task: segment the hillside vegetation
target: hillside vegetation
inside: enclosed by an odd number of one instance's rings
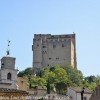
[[[56,92],[61,94],[65,94],[68,86],[69,88],[70,86],[74,87],[78,86],[82,87],[86,87],[93,90],[99,83],[100,85],[100,76],[94,76],[92,75],[87,77],[83,77],[83,75],[81,71],[79,70],[73,69],[71,66],[67,65],[66,66],[60,67],[61,66],[45,67],[44,69],[37,73],[37,74],[35,77],[32,73],[32,69],[33,68],[29,67],[24,70],[19,72],[18,75],[20,77],[26,77],[28,80],[28,84],[29,88],[37,87],[38,86],[42,86],[43,88],[47,88],[47,91],[50,92],[50,90],[54,90]]]

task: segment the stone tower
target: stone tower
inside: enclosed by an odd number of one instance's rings
[[[7,52],[7,56],[6,56],[1,59],[1,63],[0,76],[0,88],[6,88],[13,89],[17,89],[17,69],[15,69],[15,62],[16,58],[12,57],[10,57],[10,50],[9,45],[10,47],[10,42],[8,39],[8,47]]]
[[[61,65],[62,66],[67,64],[73,66],[71,67],[77,68],[76,59],[76,47],[75,34],[58,35],[44,34],[35,34],[34,36],[32,48],[33,52],[33,66],[34,72],[35,74],[38,70],[39,71],[45,67],[57,65]]]
[[[17,84],[16,86],[17,80],[17,70],[15,68],[15,58],[6,56],[7,57],[3,57],[1,60],[1,64],[0,75],[0,88],[4,88],[17,89]]]

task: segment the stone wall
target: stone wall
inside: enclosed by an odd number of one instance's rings
[[[98,85],[95,89],[92,95],[89,100],[100,100],[100,85]]]
[[[76,49],[75,38],[75,34],[59,35],[53,35],[47,34],[49,35],[41,34],[35,34],[34,36],[32,49],[33,51],[33,65],[34,69],[40,70],[45,67],[49,66],[60,65],[64,65],[68,64],[74,66],[72,67],[77,68],[76,61]]]

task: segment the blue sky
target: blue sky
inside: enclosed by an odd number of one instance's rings
[[[6,56],[7,44],[7,42],[8,38],[11,42],[10,48],[11,54],[11,56],[16,57],[16,67],[17,69],[17,66],[20,71],[32,66],[32,55],[33,57],[32,49],[32,45],[34,34],[70,34],[74,32],[76,33],[76,37],[77,55],[77,64],[78,69],[82,71],[84,75],[84,76],[93,75],[100,75],[100,24],[100,0],[0,0],[0,59],[1,57]]]

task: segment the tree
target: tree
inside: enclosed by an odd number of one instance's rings
[[[21,71],[18,73],[18,77],[24,77],[22,76],[32,75],[32,68],[30,67],[26,68],[25,70]]]
[[[73,68],[72,66],[68,65],[62,67],[66,70],[68,77],[68,78],[72,84],[71,86],[81,86],[82,84],[83,79],[83,75],[81,71]]]
[[[42,72],[42,78],[46,79],[47,80],[48,80],[49,68],[48,67],[44,68],[44,70]]]
[[[46,86],[46,80],[43,78],[32,76],[31,80],[32,86],[32,87],[37,86]]]
[[[50,68],[50,72],[52,76],[50,80],[53,80],[51,81],[53,85],[54,84],[56,89],[58,93],[63,93],[66,91],[64,90],[68,88],[66,88],[68,85],[68,78],[67,74],[65,70],[59,66],[55,66]]]
[[[83,78],[90,84],[91,84],[97,81],[97,79],[94,75],[90,75],[90,76]]]
[[[100,76],[98,74],[96,77],[96,84],[99,85],[100,85]]]
[[[92,90],[94,90],[96,88],[97,84],[95,82],[90,84],[89,84],[88,88]]]
[[[83,80],[83,75],[81,71],[79,70],[77,70],[71,67],[71,66],[65,65],[67,66],[61,66],[63,67],[59,66],[47,67],[43,69],[43,70],[38,73],[38,76],[36,76],[32,75],[32,68],[26,68],[25,70],[18,73],[18,76],[26,76],[28,79],[28,83],[30,87],[41,86],[45,88],[47,88],[48,93],[50,93],[50,90],[52,90],[56,89],[56,92],[62,94],[66,93],[67,87],[72,86],[84,86],[82,85],[89,87],[89,85],[87,81],[85,80]],[[93,86],[95,86],[94,84]]]
[[[48,77],[47,86],[47,94],[50,94],[50,82]]]
[[[24,71],[20,71],[17,76],[19,77],[23,77],[24,75]]]
[[[56,84],[56,89],[57,89],[59,94],[66,94],[67,86],[67,84],[63,82],[59,82],[57,83]]]

